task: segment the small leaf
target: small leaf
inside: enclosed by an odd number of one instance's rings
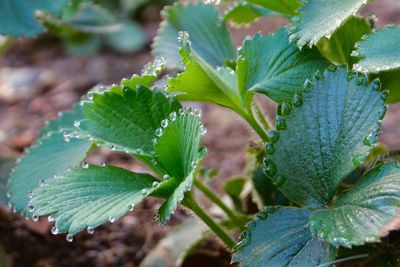
[[[167,126],[163,128],[161,133],[154,146],[155,154],[154,158],[161,167],[166,173],[165,181],[160,185],[161,191],[164,186],[173,186],[175,191],[168,197],[166,202],[161,206],[156,218],[159,223],[163,225],[167,222],[179,203],[183,200],[185,193],[191,190],[194,173],[203,156],[199,154],[200,143],[202,132],[204,128],[199,117],[193,114],[193,111],[186,109],[181,109],[180,112],[174,120],[168,120]]]
[[[19,0],[0,0],[0,35],[25,36],[32,36],[40,33],[44,31],[43,27],[34,17],[36,11],[38,10],[51,13],[57,16],[61,14],[62,8],[69,2],[66,0],[37,0],[33,1]]]
[[[280,13],[289,15],[293,15],[297,14],[297,10],[300,6],[301,4],[299,0],[246,0],[250,3],[256,4],[269,9]]]
[[[122,90],[122,95],[117,92],[109,91],[99,94],[94,94],[93,101],[85,103],[83,108],[85,115],[88,120],[83,120],[80,124],[81,129],[86,132],[93,138],[102,142],[104,142],[99,144],[103,146],[109,145],[113,150],[127,152],[132,154],[150,156],[153,149],[153,141],[157,129],[161,127],[161,121],[167,117],[172,112],[177,112],[181,105],[173,98],[167,98],[164,94],[159,91],[152,91],[145,87],[140,86],[136,89],[128,89]]]
[[[317,79],[308,84],[314,89],[302,96],[303,105],[295,108],[290,115],[277,117],[277,127],[281,129],[278,133],[274,132],[273,142],[274,152],[266,158],[265,162],[267,174],[285,194],[290,200],[312,207],[324,207],[328,205],[335,193],[338,186],[349,173],[362,162],[376,141],[380,131],[380,121],[384,116],[386,109],[383,98],[376,81],[368,85],[364,75],[347,74],[346,69],[342,67],[333,72],[329,71],[316,75]]]
[[[291,33],[291,39],[296,42],[299,47],[303,47],[305,45],[313,46],[323,37],[330,37],[335,31],[338,28],[351,16],[356,14],[359,9],[368,1],[366,0],[310,0],[304,1],[304,5],[300,9],[300,16],[292,18],[293,25],[288,28]]]
[[[232,201],[236,210],[242,212],[242,199],[241,195],[245,187],[247,180],[248,179],[241,177],[237,177],[239,178],[232,178],[225,182],[223,188]]]
[[[11,199],[11,203],[14,207],[16,211],[22,212],[26,216],[30,213],[27,208],[29,200],[28,195],[31,195],[33,190],[41,183],[45,182],[57,175],[58,176],[63,174],[71,167],[78,166],[85,157],[87,152],[91,146],[91,142],[84,140],[70,137],[59,130],[74,131],[73,121],[82,119],[82,112],[79,105],[71,112],[66,112],[57,120],[50,122],[48,127],[40,131],[40,137],[31,148],[26,151],[25,155],[21,157],[20,161],[15,168],[9,180]]]
[[[301,50],[294,44],[290,44],[288,40],[288,35],[283,27],[274,34],[265,36],[257,34],[251,39],[246,40],[239,52],[237,67],[237,72],[239,88],[241,92],[256,92],[265,94],[277,102],[290,102],[296,93],[302,93],[307,89],[303,86],[305,80],[311,77],[318,70],[322,71],[330,64],[320,56],[319,52],[315,49],[312,50],[305,48]]]
[[[103,167],[93,166],[89,166],[85,168],[76,168],[64,174],[61,178],[52,180],[47,183],[43,186],[35,189],[32,204],[34,208],[34,212],[37,216],[50,215],[54,218],[56,222],[55,227],[59,233],[67,232],[70,234],[74,234],[86,228],[94,228],[109,221],[113,222],[133,209],[134,205],[139,203],[154,190],[153,183],[158,180],[147,174],[134,173],[120,168],[109,166]]]
[[[276,13],[269,10],[265,8],[246,2],[240,2],[225,11],[224,16],[224,21],[232,21],[234,24],[239,26],[251,23],[252,22],[258,18],[262,16],[266,16],[275,15]]]
[[[400,74],[400,69],[395,70],[382,72],[381,72],[377,75],[382,83],[382,89],[387,90],[388,94],[387,103],[390,104],[396,103],[400,101],[400,78],[399,80]]]
[[[233,70],[226,67],[220,67],[216,69],[209,64],[196,52],[194,48],[190,47],[190,41],[187,39],[182,41],[182,47],[180,51],[186,65],[186,70],[175,77],[168,79],[168,86],[167,91],[172,92],[182,92],[176,97],[181,100],[202,101],[214,103],[230,108],[237,111],[241,112],[243,108],[243,103],[238,89],[236,83],[236,76]]]
[[[318,239],[317,237],[313,237],[310,230],[307,226],[308,219],[311,213],[308,209],[290,208],[278,208],[270,207],[257,215],[262,219],[248,223],[249,231],[242,233],[243,239],[236,247],[236,252],[233,256],[233,262],[239,262],[241,267],[283,266],[316,266],[334,259],[335,253],[335,249],[327,243]]]
[[[356,42],[360,41],[363,36],[370,33],[372,29],[370,23],[365,18],[353,16],[345,22],[342,26],[335,31],[331,38],[324,37],[319,41],[317,45],[322,55],[331,61],[337,64],[347,64],[352,67],[355,61],[350,55],[354,49]]]
[[[358,46],[354,53],[360,58],[360,61],[354,65],[354,70],[364,72],[373,73],[396,69],[400,68],[400,49],[398,45],[400,41],[400,27],[388,26],[385,28],[377,30],[371,34],[366,36],[364,40],[358,44]]]
[[[388,228],[385,233],[382,228],[388,223],[396,218],[397,212],[400,206],[400,166],[397,162],[382,165],[367,172],[353,188],[344,192],[342,195],[338,196],[334,205],[328,209],[317,210],[311,215],[310,220],[311,230],[315,232],[322,238],[337,246],[351,247],[353,245],[360,245],[373,242],[379,242],[381,236],[387,234]]]
[[[226,60],[235,58],[235,51],[231,42],[229,33],[226,28],[220,15],[218,10],[212,5],[208,5],[200,3],[183,5],[178,2],[173,5],[165,8],[162,13],[163,19],[157,36],[154,40],[153,47],[153,55],[166,58],[167,62],[167,67],[172,68],[181,68],[180,57],[178,51],[179,44],[178,39],[179,32],[184,31],[189,33],[191,37],[192,46],[207,63],[214,67],[223,65]]]
[[[137,23],[128,20],[122,22],[122,26],[120,30],[110,33],[104,36],[105,39],[108,45],[119,52],[124,53],[131,53],[137,51],[143,47],[146,42],[146,38],[145,34],[141,28]]]

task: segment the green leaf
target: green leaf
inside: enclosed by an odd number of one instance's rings
[[[398,70],[397,70],[381,72],[377,75],[381,81],[382,83],[382,88],[383,88],[388,91],[389,95],[388,96],[387,103],[390,104],[396,103],[400,101],[400,78],[399,80],[400,74],[400,69]]]
[[[236,25],[243,25],[248,24],[252,22],[258,18],[262,16],[268,16],[276,14],[276,13],[269,10],[265,8],[246,2],[240,2],[228,9],[224,14],[224,21],[231,21]]]
[[[104,167],[94,166],[85,166],[88,168],[76,168],[66,173],[61,177],[50,181],[44,185],[35,189],[32,204],[34,208],[34,214],[38,216],[47,215],[51,215],[56,221],[55,227],[59,233],[66,232],[72,235],[88,227],[93,228],[109,221],[112,222],[133,210],[134,206],[139,203],[155,189],[158,180],[147,174],[134,173],[120,168],[109,166]]]
[[[319,41],[317,45],[322,55],[331,61],[337,64],[347,64],[351,66],[356,62],[350,55],[354,49],[356,42],[360,41],[365,34],[369,34],[372,31],[370,23],[365,18],[353,16],[345,22],[342,26],[335,31],[331,38],[324,37]]]
[[[71,167],[78,166],[85,157],[87,152],[91,146],[91,142],[76,138],[72,138],[65,134],[60,130],[69,131],[74,131],[74,127],[72,121],[78,121],[82,119],[81,114],[80,107],[76,106],[74,111],[63,113],[59,119],[49,123],[49,126],[40,132],[40,137],[31,148],[27,150],[18,163],[11,176],[9,182],[10,186],[11,202],[17,212],[22,212],[26,217],[29,213],[27,208],[29,200],[28,195],[40,184],[56,176],[62,175]]]
[[[335,249],[326,242],[320,240],[316,237],[313,237],[310,230],[307,226],[308,219],[311,213],[308,209],[290,208],[274,208],[270,207],[264,212],[260,212],[257,216],[261,219],[248,223],[249,231],[242,233],[243,240],[236,246],[236,252],[233,256],[233,262],[239,262],[241,267],[250,267],[273,266],[277,267],[292,266],[315,266],[334,259],[335,253]]]
[[[327,206],[334,195],[339,184],[350,172],[362,162],[377,139],[381,125],[380,121],[384,116],[386,109],[384,105],[385,93],[379,91],[379,81],[375,81],[368,85],[367,78],[363,75],[347,74],[346,68],[342,67],[335,71],[331,70],[321,74],[316,74],[316,78],[313,82],[307,81],[305,86],[314,88],[310,92],[295,98],[294,105],[297,106],[289,116],[291,105],[285,104],[280,106],[280,112],[287,116],[276,116],[276,126],[280,131],[269,136],[273,142],[272,149],[267,149],[267,155],[265,162],[267,174],[285,194],[291,200],[314,208]]]
[[[34,14],[38,10],[51,13],[57,16],[61,13],[63,7],[67,4],[68,0],[34,0],[30,1],[22,0],[0,0],[0,35],[27,36],[32,36],[40,33],[44,31],[43,26],[35,19]]]
[[[305,45],[313,46],[323,37],[330,37],[335,31],[338,28],[351,16],[357,13],[357,12],[368,0],[308,0],[300,9],[300,16],[292,18],[293,25],[289,27],[289,32],[291,32],[291,40],[295,41],[299,47],[303,47]]]
[[[297,10],[301,5],[300,1],[298,0],[246,0],[250,3],[256,4],[280,13],[289,15],[293,15],[297,14]]]
[[[158,137],[154,146],[155,154],[155,159],[162,169],[166,171],[166,175],[163,177],[165,181],[160,186],[160,188],[173,185],[174,189],[173,193],[169,196],[164,204],[160,208],[156,219],[162,226],[168,221],[179,203],[183,200],[185,193],[191,190],[195,171],[203,156],[199,152],[201,137],[205,132],[205,128],[201,123],[200,117],[194,113],[191,109],[182,109],[178,114],[174,113],[174,115],[170,116],[163,128],[157,133]]]
[[[8,205],[7,188],[7,181],[15,164],[15,158],[11,157],[0,157],[0,204]]]
[[[232,201],[236,210],[241,212],[242,210],[242,200],[241,195],[245,187],[247,180],[248,179],[241,177],[237,177],[239,178],[232,178],[225,182],[223,186],[224,191],[225,191]]]
[[[184,31],[189,33],[191,37],[192,46],[203,59],[209,64],[214,67],[223,65],[226,60],[235,58],[235,52],[229,34],[217,9],[212,5],[208,5],[200,3],[183,5],[178,2],[173,5],[165,8],[162,13],[163,19],[157,36],[154,40],[152,53],[156,56],[166,58],[167,62],[167,67],[172,68],[181,68],[180,57],[178,51],[179,43],[177,39],[180,31]]]
[[[182,38],[182,47],[180,51],[182,55],[183,60],[186,65],[186,70],[175,77],[168,79],[168,86],[167,91],[172,92],[179,92],[183,94],[177,94],[177,98],[181,100],[202,101],[214,103],[230,108],[239,112],[240,113],[243,108],[243,102],[236,84],[236,76],[233,70],[225,67],[221,67],[215,68],[206,62],[195,50],[196,49],[190,47],[190,41],[186,38]]]
[[[400,205],[400,164],[392,162],[382,165],[367,172],[353,188],[344,192],[342,195],[338,196],[335,203],[331,208],[327,209],[316,210],[310,217],[311,230],[334,245],[339,246],[351,247],[353,245],[361,245],[365,243],[376,242],[380,242],[380,236],[388,233],[382,231],[384,226],[395,218]],[[393,229],[385,229],[387,231]]]
[[[290,102],[295,94],[305,92],[303,85],[305,80],[311,77],[317,70],[321,71],[327,67],[329,63],[320,56],[319,52],[315,49],[312,50],[305,48],[301,50],[294,44],[290,44],[288,40],[288,35],[283,27],[274,34],[265,36],[257,34],[251,39],[246,40],[239,52],[237,67],[237,71],[239,90],[243,93],[248,91],[261,93],[265,94],[277,102]]]
[[[387,26],[387,27],[377,30],[371,34],[366,36],[363,41],[357,44],[357,48],[352,55],[360,57],[360,61],[354,65],[354,70],[364,72],[373,73],[396,69],[400,68],[400,47],[397,45],[400,41],[400,28],[395,26]]]
[[[87,119],[80,122],[80,126],[83,131],[88,133],[91,137],[99,141],[102,146],[106,145],[117,151],[122,151],[138,155],[150,156],[153,149],[153,141],[156,129],[160,128],[161,121],[174,111],[178,111],[181,106],[180,103],[173,98],[167,98],[161,91],[154,91],[142,86],[138,86],[138,88],[132,89],[126,87],[120,92],[107,91],[102,93],[93,95],[93,100],[84,104],[84,112]]]

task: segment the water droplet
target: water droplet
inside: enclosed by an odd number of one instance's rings
[[[294,94],[293,101],[293,105],[297,107],[300,107],[303,103],[302,98],[301,96],[296,94],[295,96]]]
[[[286,128],[286,122],[284,117],[280,116],[276,116],[275,123],[277,131],[278,130],[285,130]]]
[[[235,252],[240,250],[247,246],[251,241],[251,235],[249,231],[244,231],[246,232],[242,232],[240,236],[241,240],[241,241],[236,244],[232,249]]]
[[[269,177],[274,177],[277,171],[277,168],[275,164],[272,160],[268,159],[267,158],[264,162],[265,168],[265,174]]]
[[[298,27],[295,25],[291,25],[290,27],[289,25],[288,31],[289,33],[293,33],[298,30]]]
[[[359,57],[360,56],[360,52],[357,50],[353,50],[350,55],[353,57]]]
[[[144,149],[139,148],[136,150],[136,154],[142,155],[144,153],[143,150]]]
[[[193,112],[194,116],[199,117],[201,117],[201,110],[197,109],[196,108]]]
[[[42,187],[43,185],[44,187],[45,181],[43,179],[40,179],[38,183],[40,184],[38,185]]]
[[[268,137],[271,143],[276,143],[279,139],[280,135],[278,134],[280,133],[274,130],[270,130],[268,133]]]
[[[167,174],[163,175],[162,179],[164,180],[164,181],[169,179],[171,177]]]
[[[111,151],[115,151],[116,149],[115,145],[110,145],[109,148]]]
[[[32,220],[36,222],[37,220],[38,222],[39,216],[35,213],[33,213],[31,219],[32,217]]]
[[[367,77],[364,75],[360,74],[357,79],[356,84],[356,85],[361,86],[366,86],[367,84]]]
[[[33,192],[32,191],[28,191],[27,193],[27,197],[30,199],[34,198],[33,197]]]
[[[161,121],[161,126],[162,128],[166,128],[167,127],[169,123],[168,119],[165,119]]]
[[[34,207],[30,202],[27,207],[27,208],[29,212],[33,212],[34,211]]]
[[[85,169],[86,169],[90,166],[89,165],[87,161],[83,161],[81,164],[81,167]]]
[[[376,91],[380,91],[381,89],[381,83],[379,79],[375,79],[372,83],[372,89]]]
[[[153,165],[157,165],[158,164],[157,160],[153,159],[152,158],[151,162]]]
[[[114,223],[116,219],[114,217],[110,216],[108,219],[108,220],[110,223]]]
[[[273,144],[271,143],[267,143],[266,146],[266,153],[270,155],[274,153],[275,152],[275,148]]]
[[[265,211],[261,211],[257,213],[256,216],[258,219],[262,220],[266,220],[268,217],[269,213]]]
[[[368,146],[372,146],[377,142],[379,129],[376,129],[372,131],[368,136],[364,138],[363,143]]]
[[[68,134],[64,134],[64,141],[66,142],[70,142],[70,135]]]
[[[73,124],[75,126],[73,127],[79,128],[80,126],[80,121],[75,120]]]
[[[94,95],[93,91],[89,91],[87,94],[87,98],[90,100],[94,99],[93,98],[93,94]]]
[[[192,161],[191,164],[192,168],[196,168],[197,165],[197,161]]]
[[[100,165],[101,167],[105,167],[106,165],[105,161],[104,163],[103,161]]]
[[[93,235],[94,233],[94,228],[92,227],[87,227],[87,231],[89,235]]]
[[[171,113],[170,112],[169,116],[168,116],[171,121],[175,121],[177,117],[177,115],[175,111]]]
[[[130,209],[128,210],[132,212],[134,209],[134,204],[130,204],[128,208]]]
[[[200,127],[200,132],[201,136],[203,136],[207,133],[207,129],[202,125]]]
[[[59,233],[58,229],[54,226],[51,228],[51,232],[53,235],[57,235]]]
[[[159,129],[156,129],[155,134],[157,137],[161,137],[161,136],[163,132],[161,128],[157,128]]]
[[[291,109],[292,109],[291,105],[288,104],[283,102],[282,104],[278,105],[278,107],[277,111],[278,115],[286,116],[290,114],[291,113]]]
[[[71,234],[67,234],[66,237],[66,241],[68,242],[72,242],[73,240],[73,235]]]
[[[296,23],[300,22],[301,18],[298,16],[294,16],[291,18],[291,22]]]
[[[381,94],[381,99],[384,101],[386,101],[389,95],[390,94],[386,91],[383,91]]]
[[[50,216],[48,216],[48,222],[51,222],[55,221],[54,216],[53,218],[50,214]]]
[[[158,186],[159,184],[159,182],[155,181],[152,183],[152,186],[153,188]]]
[[[181,107],[178,111],[178,112],[180,115],[184,115],[185,114],[185,110],[182,108]]]

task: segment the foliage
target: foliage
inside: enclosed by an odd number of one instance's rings
[[[154,217],[162,225],[166,224],[180,203],[190,209],[234,252],[233,260],[243,266],[326,266],[358,257],[357,252],[379,242],[394,226],[393,222],[400,207],[400,164],[395,157],[383,157],[376,146],[388,104],[398,101],[399,68],[398,27],[390,26],[375,31],[372,21],[355,15],[367,1],[312,0],[304,1],[291,0],[269,1],[248,0],[234,3],[222,16],[217,8],[209,4],[175,4],[162,11],[163,21],[153,44],[153,54],[161,58],[145,67],[141,75],[133,75],[131,79],[123,79],[120,84],[89,92],[74,109],[48,124],[32,148],[25,153],[8,181],[11,203],[16,210],[37,220],[38,216],[47,215],[56,222],[52,233],[68,233],[67,240],[72,241],[73,235],[85,228],[90,232],[100,224],[114,221],[130,211],[146,197],[156,197],[165,200]],[[182,106],[181,100],[209,102],[235,111],[253,130],[260,140],[253,147],[253,161],[248,176],[229,179],[223,189],[233,204],[233,209],[198,179],[198,175],[209,176],[200,166],[208,151],[201,144],[201,137],[207,132],[201,122],[201,111]],[[248,24],[258,17],[271,14],[289,17],[293,24],[266,36],[259,34],[246,38],[240,48],[235,51],[225,21],[231,21],[239,25]],[[134,157],[148,167],[150,173],[137,173],[110,165],[96,166],[85,162],[86,155],[98,147],[105,147]],[[192,188],[197,188],[226,214],[220,222],[214,221],[198,204],[191,192]],[[278,104],[273,126],[253,98],[257,94]],[[254,216],[251,209],[247,207],[249,193],[259,205],[267,206]],[[179,72],[159,83],[155,83],[164,66]],[[226,230],[242,230],[241,240],[236,245]],[[111,24],[93,24],[85,30],[114,27],[115,20],[110,19]],[[59,25],[61,29],[75,27],[80,20],[75,18]]]

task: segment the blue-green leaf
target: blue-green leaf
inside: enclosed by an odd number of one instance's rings
[[[349,173],[362,162],[376,141],[380,131],[380,121],[384,116],[386,109],[384,105],[385,93],[379,91],[379,80],[367,85],[367,78],[363,75],[347,74],[346,69],[342,67],[335,71],[327,71],[323,74],[317,74],[315,81],[306,81],[306,87],[310,88],[311,92],[294,98],[293,108],[288,104],[282,104],[279,109],[279,114],[276,119],[276,127],[281,130],[269,135],[274,149],[272,154],[267,151],[265,162],[267,174],[285,194],[290,200],[312,207],[326,207],[332,199],[338,186]]]
[[[233,262],[239,262],[241,267],[255,267],[272,266],[276,267],[297,266],[315,266],[325,263],[334,259],[335,253],[335,249],[327,243],[313,236],[307,224],[311,213],[308,209],[290,208],[279,208],[269,207],[267,210],[258,214],[259,220],[248,223],[249,231],[242,233],[243,240],[236,245],[236,251],[233,257]]]
[[[89,165],[84,168],[75,168],[59,177],[34,190],[32,202],[34,216],[50,215],[56,221],[55,228],[52,230],[59,233],[67,232],[72,235],[86,228],[92,229],[109,221],[113,222],[130,211],[156,188],[158,180],[147,174],[134,173],[120,168],[110,166],[102,167]]]
[[[366,0],[306,0],[301,8],[300,6],[300,16],[292,18],[293,25],[288,28],[291,33],[291,39],[296,42],[299,47],[303,47],[305,45],[313,46],[323,37],[330,37],[335,31],[338,28],[351,16],[356,14],[359,9],[368,1]]]

